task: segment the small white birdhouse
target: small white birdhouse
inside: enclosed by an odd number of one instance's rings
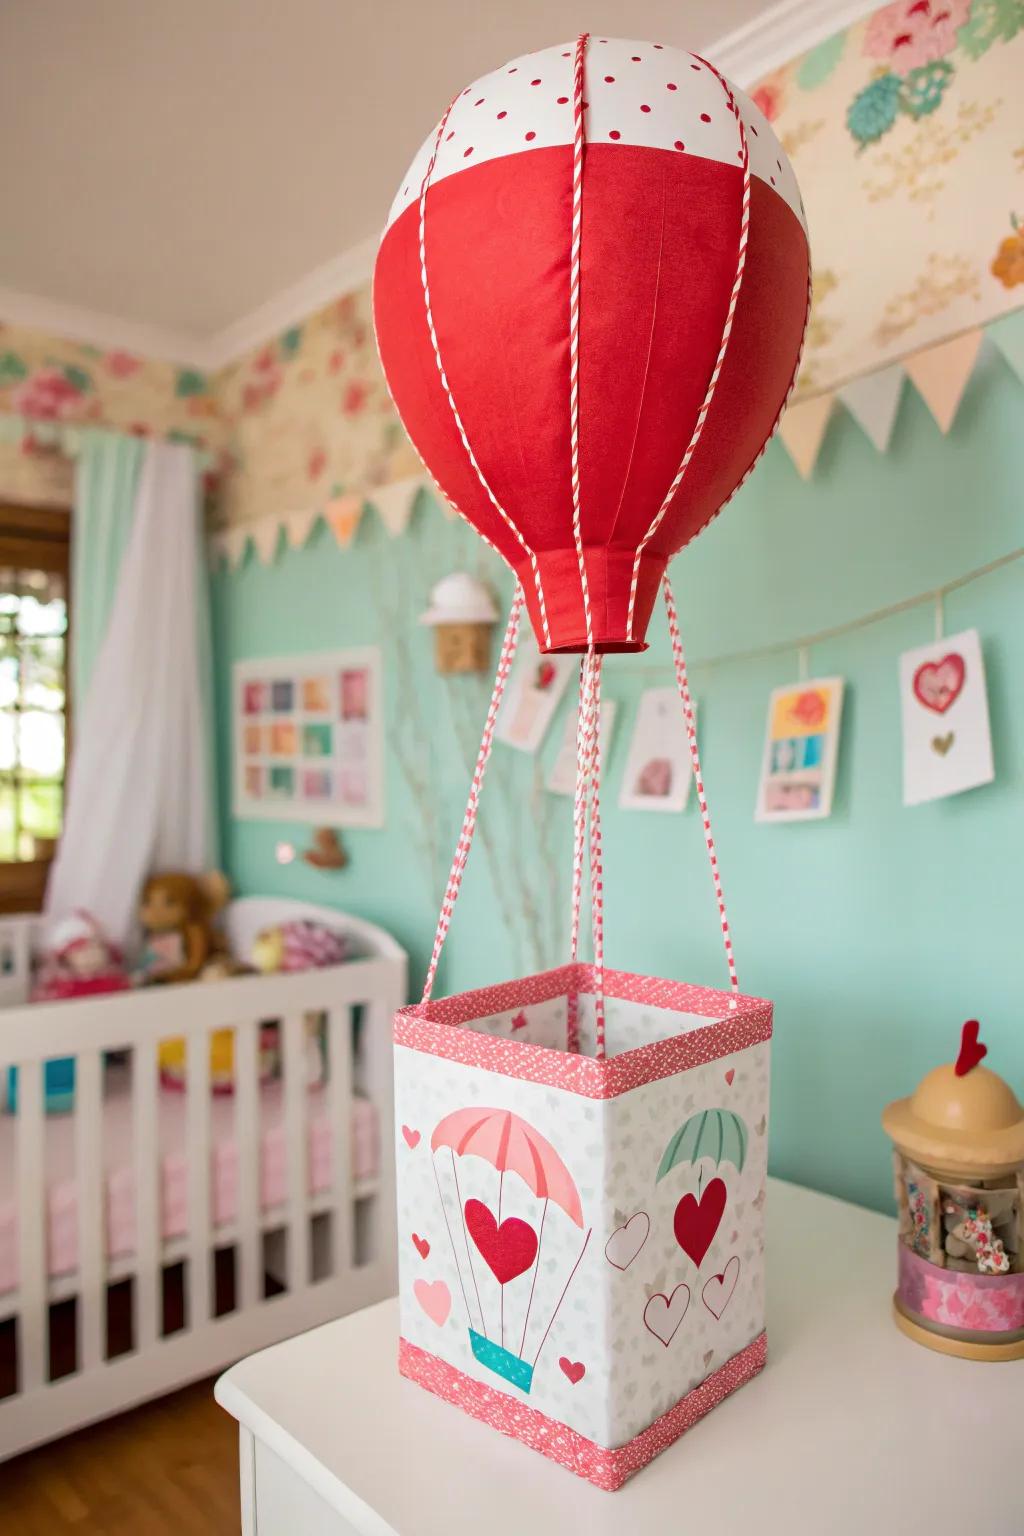
[[[419,622],[435,629],[435,667],[441,675],[490,671],[491,633],[498,616],[493,596],[485,583],[464,572],[455,572],[444,578],[432,588],[430,606]]]

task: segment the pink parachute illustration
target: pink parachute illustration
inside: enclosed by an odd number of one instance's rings
[[[470,1345],[478,1362],[528,1394],[539,1358],[590,1239],[589,1230],[549,1314],[550,1297],[537,1295],[544,1239],[551,1207],[582,1231],[584,1224],[580,1195],[572,1177],[558,1153],[536,1129],[511,1111],[477,1106],[456,1110],[439,1121],[430,1142],[439,1196],[467,1314]],[[498,1173],[494,1209],[476,1197],[463,1200],[458,1166],[465,1157],[481,1158]],[[502,1215],[506,1175],[515,1175],[539,1203],[536,1223],[518,1215]],[[525,1274],[531,1278],[522,1315],[506,1316],[506,1287]],[[499,1309],[497,1319],[484,1306],[479,1285],[481,1260],[499,1285]],[[529,1331],[535,1300],[548,1320],[538,1341]],[[453,1223],[449,1208],[454,1203],[458,1214]]]

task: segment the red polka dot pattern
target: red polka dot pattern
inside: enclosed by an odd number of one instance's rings
[[[585,62],[586,133],[588,141],[694,154],[735,167],[741,158],[737,121],[727,109],[720,81],[691,54],[664,45],[614,39],[591,39]],[[498,158],[573,143],[572,111],[574,46],[562,44],[514,60],[468,86],[452,108],[448,133],[438,152],[431,184]],[[742,92],[733,88],[748,136],[751,175],[777,191],[803,223],[800,198],[794,174],[769,123]],[[403,181],[389,217],[389,225],[417,198],[436,135],[436,127],[429,135]],[[492,103],[493,113],[476,110]]]

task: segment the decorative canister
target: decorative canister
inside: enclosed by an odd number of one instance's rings
[[[980,1063],[987,1050],[978,1040],[979,1024],[972,1020],[964,1024],[959,1058],[928,1073],[911,1096],[887,1105],[882,1124],[895,1145],[895,1189],[899,1212],[899,1267],[894,1306],[897,1325],[911,1338],[941,1352],[982,1360],[1024,1358],[1024,1110],[1007,1082]]]

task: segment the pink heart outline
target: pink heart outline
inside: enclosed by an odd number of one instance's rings
[[[643,1321],[645,1328],[667,1348],[684,1320],[690,1303],[691,1295],[688,1285],[684,1281],[674,1288],[670,1296],[656,1292],[649,1298],[644,1308]],[[678,1315],[667,1337],[654,1326],[648,1318],[648,1314],[653,1306],[659,1318],[663,1318],[666,1324],[672,1322],[674,1314],[678,1309]],[[685,1294],[681,1307],[677,1307],[676,1298],[681,1291]]]
[[[704,1305],[718,1321],[729,1304],[735,1291],[741,1269],[740,1258],[736,1255],[732,1255],[721,1272],[712,1276],[705,1282],[701,1294]],[[712,1299],[709,1299],[708,1291],[712,1291]],[[713,1301],[720,1304],[716,1306]]]
[[[638,1211],[628,1218],[626,1222],[613,1231],[605,1246],[605,1257],[611,1265],[621,1272],[625,1272],[642,1250],[650,1233],[650,1216],[644,1211]],[[636,1239],[640,1229],[629,1238],[630,1228],[637,1222],[643,1222],[643,1234],[637,1244]],[[616,1257],[612,1256],[614,1246]]]
[[[966,668],[963,656],[956,652],[951,652],[936,661],[923,663],[915,670],[912,680],[912,691],[919,702],[926,708],[938,714],[944,714],[954,703],[962,691],[965,682]]]

